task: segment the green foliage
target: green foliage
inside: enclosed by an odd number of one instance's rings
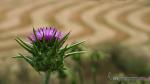
[[[120,46],[121,45],[113,47],[113,49],[111,53],[112,58],[112,62],[121,70],[127,74],[139,76],[149,76],[150,74],[150,63],[148,58],[149,58],[148,54],[143,51],[142,52],[142,47],[138,46],[134,47],[130,47]]]

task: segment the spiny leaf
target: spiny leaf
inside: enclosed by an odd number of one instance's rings
[[[32,57],[28,56],[24,56],[20,54],[18,55],[20,56],[12,57],[13,58],[26,58],[30,60],[32,60]]]
[[[33,62],[32,62],[31,58],[25,56],[19,53],[20,56],[26,60],[29,64],[33,66]]]
[[[59,50],[60,51],[59,54],[63,57],[65,52],[67,51],[68,43],[65,47]]]
[[[32,58],[28,56],[25,56],[19,53],[19,56],[13,57],[14,58],[22,58],[26,60],[27,62],[33,66]]]
[[[64,55],[67,49],[67,45],[68,46],[67,44],[63,50],[61,50],[60,54],[62,62],[64,59]]]
[[[28,44],[22,40],[18,37],[16,38],[22,43],[29,48],[32,48],[31,45]]]
[[[11,57],[14,58],[24,58],[21,56],[17,56],[15,57]]]
[[[34,66],[34,61],[32,61],[32,58],[28,56],[25,56],[20,53],[19,52],[20,57],[24,58],[33,68],[33,69],[38,72],[40,71],[36,70],[36,68]]]
[[[38,53],[39,51],[36,45],[34,43],[33,45],[33,49],[34,47],[33,51],[34,49],[35,53]]]
[[[65,47],[60,49],[60,51],[64,51],[63,52],[67,50],[68,45],[68,43]]]
[[[60,49],[64,43],[65,43],[69,36],[70,32],[66,34],[61,40],[59,46]]]
[[[56,51],[59,49],[58,46],[59,48],[58,44],[59,46],[59,42],[58,39],[55,39],[54,43],[53,50]]]
[[[65,54],[65,58],[71,55],[83,53],[87,52],[85,51],[75,51],[77,52],[73,52]]]
[[[28,56],[25,56],[20,53],[19,54],[20,56],[31,61],[33,60]]]
[[[16,40],[19,45],[20,43],[20,47],[21,46],[25,49],[31,53],[32,53],[31,47],[32,49],[32,47],[27,44],[19,38],[14,39]]]
[[[86,41],[82,41],[71,45],[68,47],[67,46],[67,50],[68,50],[77,46],[85,42]]]

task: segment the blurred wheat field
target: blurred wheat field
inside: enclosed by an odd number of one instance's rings
[[[10,57],[16,56],[19,51],[24,52],[14,40],[17,35],[21,36],[24,38],[31,32],[33,27],[38,28],[36,27],[49,26],[54,26],[60,30],[66,32],[71,31],[71,35],[70,40],[71,41],[85,40],[87,45],[94,46],[103,43],[111,41],[120,43],[127,46],[133,46],[142,45],[142,48],[145,53],[150,54],[150,17],[150,1],[146,0],[0,0],[0,67],[0,81],[4,79],[6,74],[14,75],[20,71],[19,67],[23,63],[17,62]],[[17,84],[13,80],[18,79],[14,77],[10,78],[11,84]],[[22,66],[22,68],[28,69],[23,72],[27,74],[29,66],[25,67]],[[25,75],[30,76],[30,73]],[[20,72],[19,76],[22,76]],[[30,79],[24,79],[25,81]],[[1,84],[6,84],[4,83],[0,83]],[[17,83],[20,84],[24,83]],[[32,73],[34,72],[29,72]]]

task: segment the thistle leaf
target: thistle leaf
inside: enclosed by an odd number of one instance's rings
[[[34,49],[35,53],[38,53],[39,51],[36,45],[34,43],[33,45],[33,49],[34,47],[33,51]]]
[[[67,51],[68,50],[77,46],[85,42],[86,41],[82,41],[71,45],[67,47]]]
[[[32,47],[30,46],[19,38],[14,39],[18,42],[17,43],[29,52],[32,53]]]
[[[70,34],[70,32],[66,34],[61,40],[59,46],[60,49],[64,43],[65,43],[68,38]]]
[[[31,58],[23,55],[19,53],[20,57],[24,58],[31,66],[33,66],[33,62]]]
[[[65,54],[65,57],[64,58],[68,57],[68,56],[76,54],[85,53],[87,51],[75,51],[77,52],[73,52]]]
[[[68,44],[63,48],[61,48],[59,54],[62,56],[64,56],[64,54],[67,50]]]
[[[15,57],[11,57],[14,58],[24,58],[21,56],[17,56]]]
[[[26,60],[33,68],[33,69],[38,72],[41,73],[37,70],[36,69],[34,66],[34,61],[32,61],[32,57],[28,56],[25,56],[20,53],[18,54],[21,56],[13,57],[14,58],[22,58]]]

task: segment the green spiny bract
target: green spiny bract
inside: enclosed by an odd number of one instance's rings
[[[30,43],[28,43],[24,41],[18,37],[17,39],[16,37],[16,41],[26,50],[31,54],[27,56],[20,54],[18,54],[20,55],[14,58],[22,58],[26,60],[35,70],[39,72],[41,71],[45,72],[46,71],[51,71],[51,72],[55,71],[59,71],[64,70],[64,59],[69,56],[75,54],[81,53],[85,51],[77,51],[71,52],[70,49],[71,49],[82,43],[84,42],[81,42],[70,45],[67,45],[63,47],[64,44],[68,38],[69,34],[69,33],[64,36],[60,39],[57,39],[56,37],[57,31],[53,32],[53,34],[49,34],[47,35],[52,35],[50,39],[50,40],[45,39],[45,34],[46,33],[42,32],[43,36],[41,41],[41,38],[39,41],[37,34],[37,30],[36,32],[33,28],[34,40],[34,42]]]

